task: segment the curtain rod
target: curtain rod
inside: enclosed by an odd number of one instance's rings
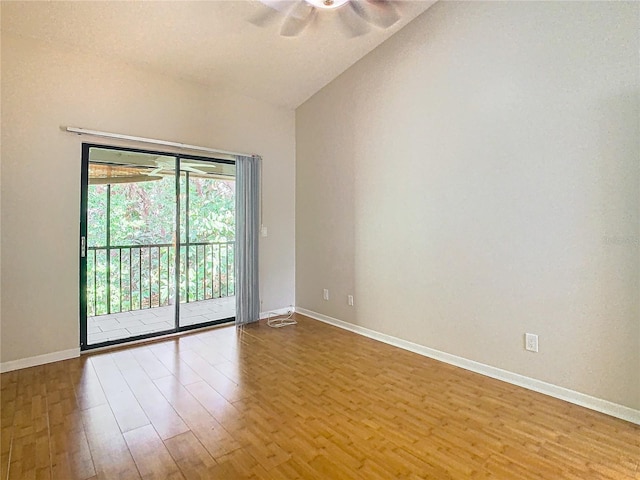
[[[98,131],[75,127],[64,127],[62,128],[68,132],[75,133],[81,135],[87,135],[131,141],[147,143],[199,151],[236,156],[245,156],[250,157],[255,155],[249,154],[222,150],[176,142],[120,134],[108,132]]]

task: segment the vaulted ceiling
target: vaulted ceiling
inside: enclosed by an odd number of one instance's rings
[[[396,2],[402,19],[387,30],[372,26],[369,32],[362,36],[350,37],[341,25],[335,11],[320,11],[313,23],[297,37],[290,38],[279,35],[284,15],[271,15],[271,22],[258,26],[250,21],[266,14],[267,7],[256,0],[235,1],[86,1],[1,1],[2,31],[41,40],[58,47],[130,63],[165,74],[179,77],[289,108],[295,108],[434,3],[434,0]]]

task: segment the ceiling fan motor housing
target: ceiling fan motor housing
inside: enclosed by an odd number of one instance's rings
[[[310,4],[315,7],[323,9],[335,9],[347,3],[350,0],[305,0]]]

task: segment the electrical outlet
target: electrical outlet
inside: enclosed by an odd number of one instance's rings
[[[329,299],[329,290],[327,289],[323,289],[323,299],[326,301],[330,300]]]
[[[536,352],[538,352],[538,335],[529,333],[525,333],[525,349],[529,351]]]
[[[353,295],[349,295],[347,297],[349,307],[354,305],[354,299]]]

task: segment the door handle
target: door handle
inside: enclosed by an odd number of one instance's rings
[[[81,257],[85,257],[86,255],[86,238],[85,236],[81,236]]]

